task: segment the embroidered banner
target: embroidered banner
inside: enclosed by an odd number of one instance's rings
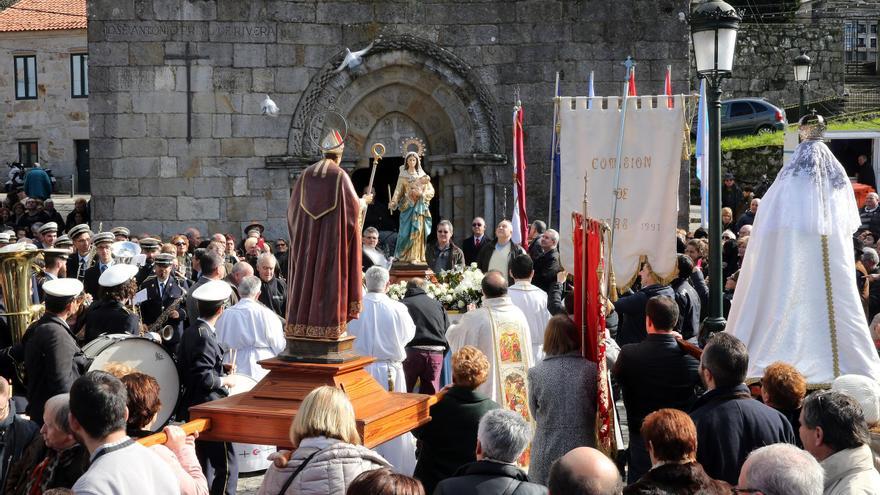
[[[640,256],[646,256],[655,272],[665,278],[671,277],[675,268],[675,237],[677,225],[678,189],[684,131],[684,104],[682,95],[675,95],[673,108],[667,108],[667,97],[629,97],[621,161],[619,188],[615,189],[617,143],[619,135],[621,98],[607,97],[604,105],[597,99],[590,109],[586,97],[565,97],[561,99],[559,111],[561,161],[560,202],[560,218],[570,218],[571,212],[581,212],[584,198],[584,177],[587,177],[588,216],[615,226],[612,265],[619,288],[627,287],[638,273]],[[559,245],[563,266],[570,271],[574,267],[572,238],[562,237]],[[612,223],[612,211],[616,195],[617,199],[616,219]]]

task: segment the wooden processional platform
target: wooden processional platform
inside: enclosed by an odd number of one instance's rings
[[[420,394],[388,392],[363,368],[375,360],[371,357],[358,357],[347,362],[331,364],[292,362],[275,357],[258,363],[270,371],[251,391],[233,396],[201,404],[190,409],[190,418],[205,418],[210,420],[210,429],[201,433],[199,438],[205,440],[224,441],[289,447],[289,428],[300,404],[307,394],[319,386],[328,385],[340,388],[347,394],[354,407],[358,430],[366,447],[372,448],[430,421],[429,408],[435,401],[433,396]]]

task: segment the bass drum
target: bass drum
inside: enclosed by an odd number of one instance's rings
[[[233,447],[238,461],[239,473],[249,473],[267,469],[272,462],[268,460],[268,456],[277,451],[276,446],[251,444],[233,443]],[[237,373],[233,374],[237,379],[236,386],[230,389],[229,394],[230,396],[249,391],[258,383],[256,379],[244,374]]]
[[[180,390],[180,381],[176,364],[171,354],[160,345],[149,339],[127,334],[111,334],[100,336],[83,347],[84,354],[93,361],[87,371],[100,370],[106,371],[116,366],[127,367],[155,378],[159,384],[161,405],[157,418],[152,427],[152,432],[160,431],[171,418],[176,408]]]

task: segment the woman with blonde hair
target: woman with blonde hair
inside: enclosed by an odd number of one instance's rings
[[[386,460],[376,453],[362,446],[351,403],[343,391],[335,387],[323,386],[315,389],[305,397],[290,427],[289,438],[294,451],[281,451],[269,457],[275,460],[266,473],[257,495],[297,494],[296,495],[345,493],[349,484],[362,472],[391,466]]]

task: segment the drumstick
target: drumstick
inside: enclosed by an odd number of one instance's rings
[[[231,357],[230,355],[231,361],[231,373],[234,373],[236,368],[236,362],[237,350],[238,349],[235,348],[231,349]]]
[[[187,435],[191,435],[197,432],[202,432],[210,429],[211,425],[210,419],[206,418],[199,418],[179,426]],[[146,447],[167,443],[168,438],[164,431],[138,439],[137,441]]]

